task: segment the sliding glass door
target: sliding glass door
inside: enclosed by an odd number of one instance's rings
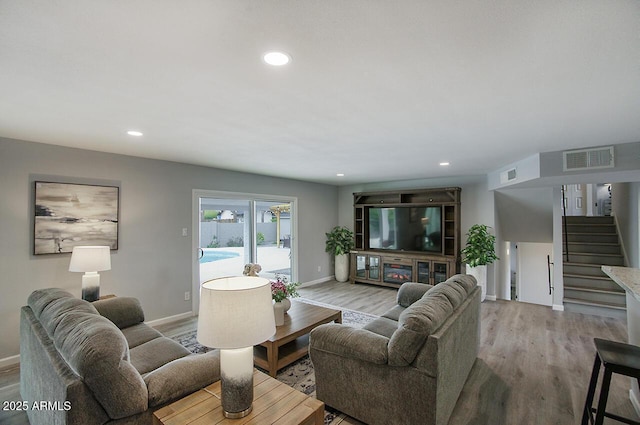
[[[200,220],[199,224],[200,230],[199,254],[200,282],[204,282],[214,278],[241,275],[245,264],[252,262],[251,212],[252,206],[250,200],[211,198],[200,198]]]
[[[228,276],[238,276],[242,274],[246,263],[259,263],[261,267],[260,277],[272,278],[279,274],[289,280],[295,279],[295,212],[296,202],[295,198],[194,190],[194,258],[196,263],[193,270],[193,309],[196,313],[199,305],[199,292],[201,283],[211,279]]]
[[[256,201],[255,206],[256,214],[255,218],[256,230],[256,262],[261,265],[262,269],[260,275],[269,278],[273,278],[277,275],[281,275],[290,281],[291,275],[291,246],[292,236],[291,213],[291,202],[263,201]]]

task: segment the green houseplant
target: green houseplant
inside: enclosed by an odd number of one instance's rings
[[[475,277],[482,289],[481,299],[483,302],[486,297],[486,266],[499,259],[495,251],[495,236],[489,233],[490,227],[482,224],[474,224],[466,234],[467,238],[466,246],[461,250],[462,260],[467,266],[467,273]]]
[[[343,226],[335,226],[330,232],[326,233],[326,247],[325,251],[334,255],[335,261],[335,278],[340,282],[345,282],[348,280],[349,270],[349,253],[354,246],[354,233],[349,229]]]

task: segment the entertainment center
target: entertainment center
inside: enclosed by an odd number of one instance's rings
[[[350,283],[360,282],[392,287],[398,287],[403,283],[408,281],[432,284],[437,284],[460,272],[460,199],[461,187],[422,189],[399,191],[369,192],[354,193],[354,223],[355,247],[350,254]]]

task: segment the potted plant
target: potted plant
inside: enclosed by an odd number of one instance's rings
[[[335,277],[338,282],[347,282],[349,275],[349,253],[354,246],[354,233],[348,228],[341,226],[336,226],[328,233],[326,233],[326,252],[333,254],[335,259]]]
[[[483,302],[486,297],[486,266],[499,259],[496,254],[495,249],[495,236],[488,232],[489,226],[481,224],[474,224],[466,234],[467,238],[466,246],[461,250],[462,260],[466,265],[466,272],[475,277],[482,289],[481,299]]]

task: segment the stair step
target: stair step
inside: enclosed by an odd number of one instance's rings
[[[580,291],[594,293],[610,295],[619,295],[626,296],[625,292],[621,287],[620,290],[610,289],[604,289],[596,287],[578,286],[571,286],[565,285],[564,288],[566,290]]]
[[[619,304],[615,303],[611,303],[591,301],[587,301],[573,298],[568,298],[564,297],[564,303],[569,303],[582,305],[589,306],[600,307],[604,307],[617,310],[626,310],[626,305]]]
[[[617,230],[614,224],[566,224],[565,227],[567,233],[596,233],[600,234],[603,233],[608,234],[613,233]]]
[[[579,274],[567,273],[563,273],[564,287],[585,288],[595,288],[607,291],[620,291],[622,288],[607,276],[600,276]]]
[[[586,279],[609,281],[611,280],[608,276],[604,275],[601,276],[589,275],[570,273],[563,273],[563,277],[575,278]]]
[[[602,265],[598,264],[580,263],[569,262],[563,261],[563,266],[564,274],[574,274],[584,276],[588,275],[593,276],[604,277],[608,277],[601,269]]]
[[[588,242],[569,242],[563,245],[563,253],[567,253],[566,252],[568,246],[568,253],[585,253],[608,254],[621,255],[620,245],[616,243]]]
[[[569,262],[576,263],[588,264],[603,265],[624,266],[624,257],[620,254],[603,254],[579,252],[569,252]],[[566,253],[563,253],[563,260],[567,261],[566,260]]]
[[[613,224],[614,220],[612,216],[568,216],[564,217],[563,216],[563,220],[570,224],[575,223],[608,223]]]
[[[595,233],[597,234],[589,233],[575,232],[569,233],[568,231],[567,236],[568,242],[572,242],[605,243],[609,243],[618,244],[619,242],[618,237],[616,233]]]

